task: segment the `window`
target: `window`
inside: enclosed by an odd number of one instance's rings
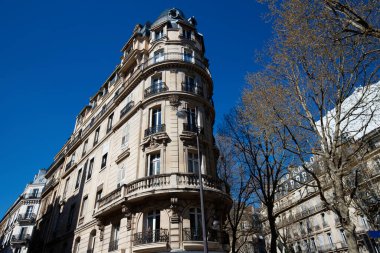
[[[160,210],[155,210],[148,212],[146,215],[144,225],[144,231],[151,231],[155,230],[160,229]],[[153,235],[155,234],[154,232]]]
[[[190,152],[188,154],[188,172],[192,173],[196,173],[197,174],[199,169],[198,156],[198,154]]]
[[[88,196],[86,196],[83,198],[82,205],[80,213],[80,217],[83,217],[85,214],[87,208],[88,200]]]
[[[32,192],[32,196],[34,197],[38,197],[39,191],[39,189],[33,189]]]
[[[160,39],[164,36],[163,33],[163,29],[161,29],[156,31],[155,31],[154,35],[154,39],[156,40]]]
[[[152,79],[151,88],[151,93],[153,94],[161,92],[163,88],[163,84],[164,85],[162,81],[162,77],[160,76]]]
[[[187,122],[189,126],[193,126],[195,129],[197,125],[196,114],[196,109],[194,108],[187,108]]]
[[[342,238],[342,241],[345,243],[347,243],[347,239],[345,233],[343,229],[340,229],[340,233]]]
[[[93,143],[94,146],[98,143],[100,130],[100,127],[98,127],[95,132],[94,141],[94,145]]]
[[[183,37],[190,40],[191,38],[191,30],[185,29],[183,29]]]
[[[361,224],[365,229],[369,229],[369,226],[366,218],[362,215],[360,217]]]
[[[327,233],[327,235],[328,241],[331,247],[333,246],[333,243],[331,233]]]
[[[93,169],[94,163],[94,158],[92,158],[89,163],[88,171],[87,176],[87,180],[91,178],[92,176]],[[87,165],[87,162],[86,163]]]
[[[107,130],[107,134],[112,128],[112,123],[114,114],[113,113],[108,117]]]
[[[77,238],[74,245],[74,253],[79,253],[80,240],[81,239]]]
[[[107,157],[108,153],[105,153],[102,158],[101,167],[101,169],[105,168],[107,163]]]
[[[86,140],[85,141],[83,145],[82,156],[82,157],[86,154],[87,150],[88,143],[88,139]]]
[[[26,215],[25,213],[25,218],[30,218],[33,212],[33,206],[27,206]]]
[[[63,195],[63,198],[65,198],[68,190],[69,185],[70,177],[68,177],[65,183]]]
[[[156,63],[160,62],[164,60],[164,50],[159,50],[155,52],[154,53],[154,63]]]
[[[192,238],[196,240],[202,238],[201,233],[202,229],[201,231],[201,212],[199,208],[191,208],[189,212],[190,220],[191,234],[197,238]]]
[[[75,183],[75,188],[76,190],[79,186],[81,181],[82,173],[82,169],[83,168],[79,169],[77,176],[76,185]]]
[[[160,174],[160,155],[158,152],[157,154],[153,154],[149,155],[149,176],[156,175]]]
[[[122,186],[125,182],[125,167],[123,166],[119,169],[118,178],[118,182],[117,187],[118,187]]]
[[[74,217],[75,208],[75,204],[72,204],[70,208],[68,219],[66,226],[66,228],[68,231],[71,227]]]
[[[129,124],[126,124],[123,129],[122,138],[122,140],[121,147],[124,148],[128,147],[129,137]]]
[[[113,251],[118,249],[118,243],[120,227],[120,225],[119,223],[112,226],[111,238],[109,246],[109,251]]]
[[[95,208],[96,209],[98,205],[98,201],[102,198],[102,190],[98,190],[96,194],[95,203],[94,209]]]
[[[96,240],[96,230],[93,230],[90,234],[89,238],[88,245],[87,253],[94,253],[95,246]]]
[[[185,49],[184,52],[184,61],[188,62],[192,62],[193,60],[193,52],[190,50]]]
[[[153,133],[158,132],[158,129],[161,125],[161,108],[154,108],[156,109],[152,109],[152,113],[151,126],[153,129]]]

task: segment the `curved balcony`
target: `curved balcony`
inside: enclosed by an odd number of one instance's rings
[[[194,84],[186,83],[182,83],[182,91],[192,93],[198,95],[203,96],[203,88],[201,86]]]
[[[165,82],[159,82],[161,83],[154,84],[144,90],[144,98],[146,98],[154,95],[157,94],[168,91],[168,87],[166,86]]]
[[[144,134],[144,138],[145,137],[149,136],[153,134],[165,132],[166,128],[165,124],[159,124],[161,125],[152,126],[154,127],[149,127],[149,128],[145,130]]]
[[[30,234],[20,234],[16,235],[12,235],[11,239],[11,243],[12,245],[19,244],[24,244],[28,243],[31,238]]]
[[[36,214],[32,213],[22,213],[24,214],[19,214],[17,218],[17,221],[20,223],[32,223],[34,222],[36,218]]]
[[[163,242],[165,243],[169,241],[169,234],[168,229],[158,229],[154,230],[147,230],[139,233],[135,233],[134,235],[133,246],[135,246],[144,244],[155,243]]]
[[[121,186],[116,189],[102,198],[98,200],[98,207],[96,210],[95,217],[120,209],[123,204],[130,202],[130,203],[144,200],[149,197],[154,197],[167,194],[171,195],[177,193],[194,191],[195,192],[199,191],[199,180],[197,174],[187,173],[173,173],[171,174],[163,174],[145,177],[142,178]],[[221,181],[206,175],[202,175],[203,185],[205,192],[212,192],[222,194],[226,194]],[[214,197],[215,195],[209,195]]]

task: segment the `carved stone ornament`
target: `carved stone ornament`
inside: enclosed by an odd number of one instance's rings
[[[170,222],[173,223],[179,223],[180,219],[179,218],[179,211],[178,198],[171,198],[170,201],[171,204],[170,207],[172,214],[170,218]]]
[[[160,144],[163,144],[165,147],[170,140],[170,139],[166,132],[160,132],[162,133],[158,133],[145,137],[141,145],[144,151],[146,147],[147,148],[153,149],[159,147]]]
[[[174,108],[172,109],[176,109],[179,106],[181,105],[180,99],[178,95],[171,95],[170,97],[169,95],[169,99],[170,105]]]
[[[104,225],[101,220],[98,219],[97,221],[97,225],[100,232],[99,239],[101,241],[103,240],[104,236]]]
[[[129,208],[125,205],[123,205],[122,208],[122,212],[125,218],[127,218],[127,229],[128,231],[131,230],[131,226],[132,214],[133,214],[131,209]]]

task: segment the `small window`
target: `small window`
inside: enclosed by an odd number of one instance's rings
[[[114,114],[113,113],[108,117],[107,130],[107,134],[112,128],[113,118]]]
[[[198,154],[191,152],[189,152],[188,155],[188,171],[191,173],[198,173],[199,167],[198,158]]]
[[[92,176],[93,169],[94,163],[94,159],[93,157],[90,161],[88,169],[87,178],[87,180],[91,178]]]
[[[87,150],[88,143],[88,139],[84,142],[83,146],[82,157],[86,154]]]
[[[95,208],[96,209],[98,205],[98,201],[102,198],[102,190],[98,190],[96,194],[95,203],[94,209]]]
[[[161,29],[156,31],[155,31],[154,35],[154,39],[157,40],[161,39],[164,35],[163,34],[163,29]]]
[[[85,214],[87,207],[88,200],[88,196],[86,196],[83,198],[82,205],[80,215],[80,217],[83,217]]]
[[[186,40],[187,39],[191,40],[191,34],[192,34],[191,30],[185,29],[183,29],[183,36]]]
[[[164,60],[164,50],[159,50],[155,52],[154,53],[154,63],[160,62]]]
[[[191,50],[185,49],[184,52],[184,61],[189,62],[193,62],[193,52]]]
[[[108,153],[105,153],[102,158],[101,167],[101,169],[105,168],[107,163],[107,159]]]
[[[129,141],[129,124],[126,124],[123,129],[123,131],[121,147],[124,148],[128,147]]]
[[[98,127],[95,132],[94,141],[94,145],[93,143],[94,146],[98,143],[100,131],[100,127]]]
[[[76,190],[79,186],[81,181],[82,173],[82,169],[83,168],[79,169],[77,176],[76,185],[75,183],[75,188]]]

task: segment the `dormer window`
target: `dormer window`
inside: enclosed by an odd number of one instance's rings
[[[185,29],[183,29],[183,36],[186,40],[187,39],[191,40],[191,34],[192,34],[191,30]]]
[[[163,29],[161,29],[154,32],[154,40],[158,40],[162,38],[164,36],[163,31]]]

